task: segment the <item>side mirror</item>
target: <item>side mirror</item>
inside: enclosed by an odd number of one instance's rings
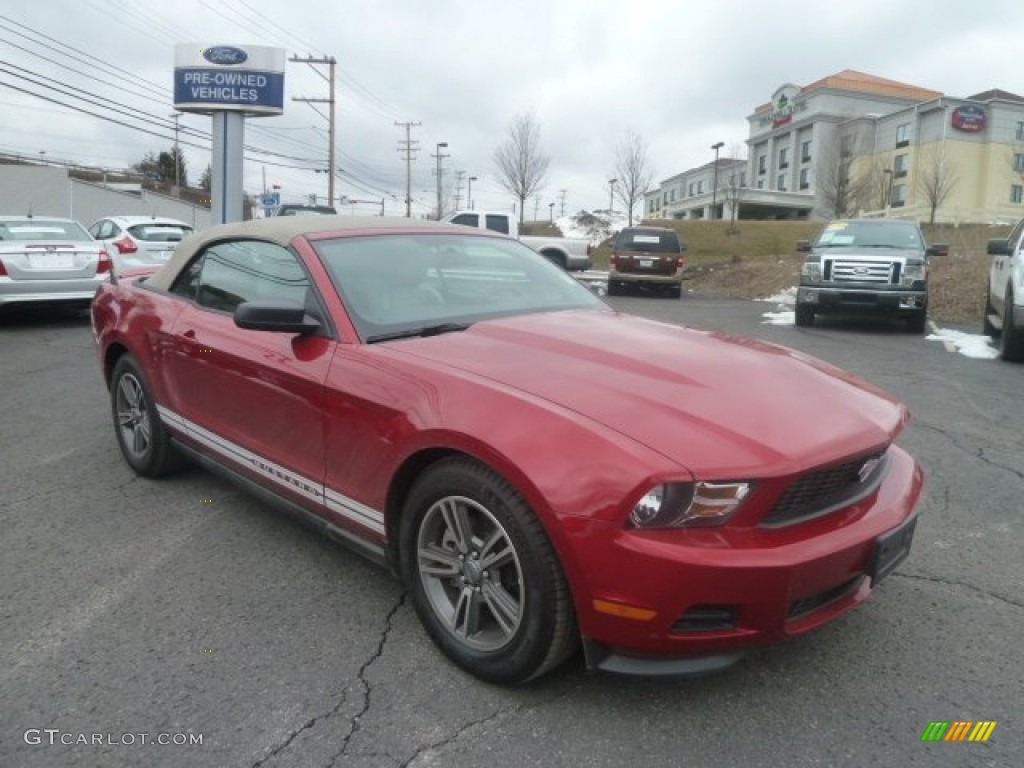
[[[948,244],[935,244],[928,246],[926,252],[928,256],[948,256],[949,248]]]
[[[686,244],[681,242],[680,247],[680,252],[683,253],[687,252],[688,249]]]
[[[295,303],[278,301],[257,301],[253,302],[244,302],[236,308],[233,316],[235,324],[241,328],[249,330],[292,333],[302,335],[312,334],[320,328],[320,322],[306,313],[305,308]]]
[[[1009,239],[989,239],[987,245],[987,254],[992,255],[1010,255]]]
[[[801,253],[811,252],[811,244],[809,240],[798,240],[796,244],[796,252]]]

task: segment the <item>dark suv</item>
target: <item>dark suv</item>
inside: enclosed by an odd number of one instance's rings
[[[810,326],[817,314],[866,312],[889,314],[904,318],[911,332],[923,333],[927,326],[928,284],[928,260],[930,256],[949,253],[946,245],[927,245],[919,225],[914,221],[883,219],[852,219],[830,221],[814,242],[798,241],[796,250],[807,254],[802,270],[795,311],[796,326]]]
[[[613,253],[610,258],[607,291],[608,295],[620,295],[628,285],[643,285],[665,289],[670,296],[679,299],[685,264],[684,253],[686,248],[674,230],[660,227],[642,226],[625,228],[616,237]]]

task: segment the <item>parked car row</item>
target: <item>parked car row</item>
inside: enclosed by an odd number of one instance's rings
[[[55,303],[73,306],[89,306],[99,284],[109,279],[110,275],[133,267],[164,264],[169,260],[179,242],[193,232],[193,228],[184,222],[169,218],[149,216],[123,216],[100,219],[87,229],[75,220],[66,217],[30,216],[0,216],[0,306]]]

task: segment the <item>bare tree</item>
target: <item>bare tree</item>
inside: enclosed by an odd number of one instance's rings
[[[550,162],[550,157],[542,153],[540,146],[540,128],[532,114],[526,113],[515,118],[509,128],[507,138],[495,151],[493,158],[498,171],[498,182],[500,186],[518,199],[520,224],[524,219],[525,201],[539,191],[545,180]]]
[[[929,222],[934,223],[937,209],[942,205],[952,192],[959,180],[957,169],[949,156],[944,142],[933,145],[927,150],[920,153],[919,167],[917,177],[917,185],[930,210]]]
[[[861,182],[858,186],[858,198],[856,202],[857,207],[866,210],[880,210],[885,208],[890,202],[889,198],[891,191],[893,179],[892,174],[894,169],[886,167],[886,162],[880,157],[861,169],[859,177]]]
[[[738,144],[734,143],[730,146],[728,153],[728,166],[726,174],[719,168],[719,186],[718,193],[721,197],[724,205],[730,209],[730,224],[726,231],[728,235],[738,232],[736,222],[739,212],[740,205],[748,189],[745,176],[746,165],[736,161],[741,160],[742,153]]]
[[[863,198],[864,189],[870,179],[865,175],[854,176],[852,172],[854,161],[857,156],[857,137],[853,133],[840,136],[836,140],[824,142],[818,151],[815,172],[818,194],[826,209],[830,211],[835,218],[840,218],[850,215],[855,209],[858,199]]]
[[[615,172],[617,183],[614,188],[615,195],[628,213],[628,225],[633,226],[635,207],[643,201],[645,193],[653,181],[653,173],[648,164],[646,141],[630,129],[619,143],[616,151]]]

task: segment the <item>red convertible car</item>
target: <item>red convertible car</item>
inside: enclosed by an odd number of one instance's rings
[[[428,221],[332,217],[285,217],[213,227],[184,241],[162,269],[116,275],[98,290],[92,309],[93,332],[112,407],[113,425],[124,459],[142,476],[162,476],[189,459],[225,474],[272,503],[296,513],[389,567],[400,577],[428,634],[454,663],[489,682],[516,683],[541,675],[582,647],[590,668],[641,674],[693,674],[725,667],[750,647],[810,631],[860,603],[909,552],[923,476],[917,463],[893,442],[907,421],[907,410],[890,396],[834,367],[774,344],[642,319],[617,312],[531,249],[501,235]]]

